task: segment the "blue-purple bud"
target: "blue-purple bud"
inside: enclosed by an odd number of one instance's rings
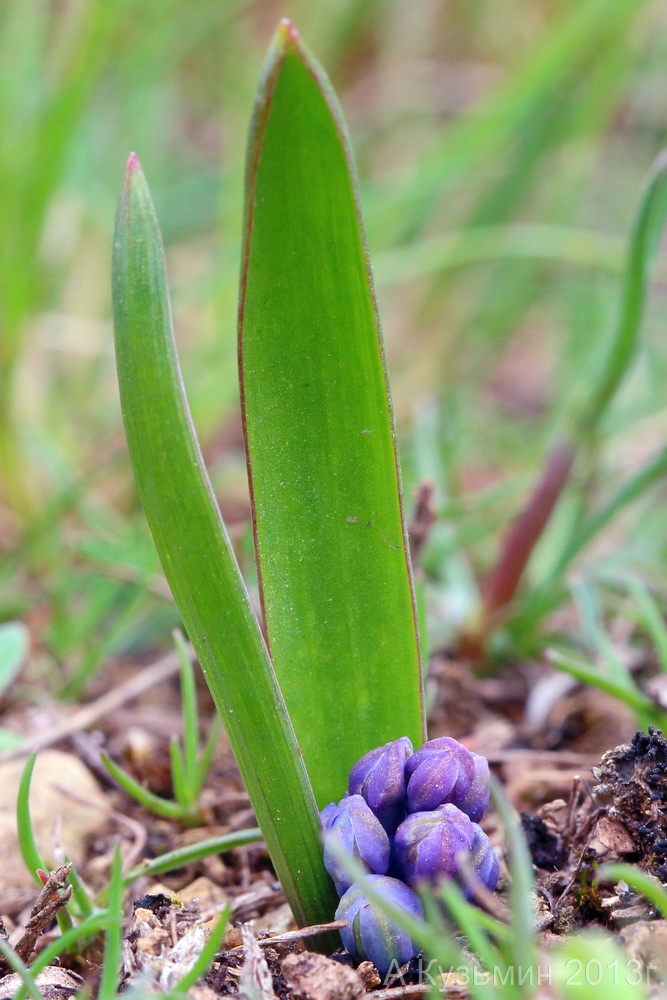
[[[443,878],[456,876],[459,870],[459,855],[472,849],[475,836],[475,829],[469,817],[455,806],[449,803],[432,810],[414,813],[408,816],[397,829],[394,844],[394,861],[398,874],[413,889],[421,881],[436,882]]]
[[[391,837],[406,814],[406,762],[413,754],[412,742],[406,737],[390,742],[367,753],[350,770],[348,790],[350,795],[361,794]]]
[[[435,809],[439,806],[448,803],[458,805],[465,800],[471,789],[475,778],[475,767],[473,754],[455,739],[448,737],[442,737],[426,743],[414,753],[406,763],[405,774],[408,781],[407,790],[407,807],[409,813],[421,812]]]
[[[499,862],[496,854],[487,835],[477,823],[473,823],[474,837],[469,858],[470,865],[477,879],[484,887],[493,892],[496,888],[499,876]],[[475,895],[462,876],[458,880],[464,896],[469,899]]]
[[[349,926],[340,930],[343,943],[348,952],[359,959],[370,959],[383,977],[395,961],[400,966],[409,961],[419,950],[408,934],[389,919],[365,894],[365,884],[370,885],[391,903],[404,909],[413,917],[422,918],[422,907],[416,894],[402,882],[397,879],[379,875],[369,875],[351,887],[341,899],[335,915],[336,919],[348,921]]]
[[[480,755],[472,754],[475,770],[474,778],[467,794],[460,801],[452,800],[461,810],[467,814],[474,823],[479,823],[488,808],[490,796],[489,767],[487,759]]]
[[[339,804],[332,803],[325,807],[320,814],[324,832],[324,866],[334,882],[339,895],[345,893],[352,883],[340,860],[333,855],[330,845],[333,840],[346,854],[365,866],[368,871],[375,874],[384,875],[388,870],[390,854],[390,845],[388,836],[362,796],[358,795],[351,795],[343,798]]]

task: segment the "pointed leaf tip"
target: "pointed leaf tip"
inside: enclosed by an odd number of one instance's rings
[[[126,163],[126,175],[128,178],[133,174],[141,171],[141,166],[139,158],[135,152],[131,152]]]
[[[299,43],[300,37],[298,30],[291,20],[287,18],[283,18],[279,24],[277,32],[277,37],[280,44],[285,47]]]

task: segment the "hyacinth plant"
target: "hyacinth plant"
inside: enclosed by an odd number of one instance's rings
[[[239,370],[256,554],[266,639],[252,608],[212,492],[189,413],[173,335],[164,256],[156,214],[138,158],[130,155],[118,210],[113,253],[113,294],[117,365],[126,435],[139,492],[167,580],[222,718],[270,854],[297,921],[304,926],[331,920],[338,900],[323,861],[319,809],[340,796],[354,762],[377,747],[404,737],[418,747],[425,737],[419,637],[379,321],[365,245],[352,156],[341,111],[325,75],[289,22],[282,22],[271,47],[260,84],[249,138],[239,313]]]

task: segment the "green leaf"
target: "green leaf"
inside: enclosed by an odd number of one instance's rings
[[[35,839],[31,816],[30,803],[30,788],[32,776],[37,756],[35,751],[27,760],[21,776],[17,798],[16,809],[17,828],[21,855],[26,868],[37,885],[41,887],[42,884],[37,873],[37,869],[43,869],[47,867],[41,856]]]
[[[605,352],[601,367],[587,397],[576,430],[577,437],[592,433],[616,392],[634,357],[648,294],[651,269],[659,247],[667,216],[667,151],[663,151],[655,161],[651,177],[636,217],[629,247],[616,330]]]
[[[421,674],[414,599],[401,506],[399,478],[379,322],[363,236],[353,162],[342,115],[328,81],[289,21],[280,25],[265,66],[249,140],[239,333],[240,374],[258,565],[271,656],[319,805],[342,796],[351,764],[371,748],[407,734],[417,746],[423,741]]]
[[[181,803],[165,799],[153,793],[125,771],[105,754],[101,754],[101,761],[109,773],[126,792],[137,801],[159,816],[181,820],[186,817],[186,810]]]
[[[169,585],[225,726],[263,835],[297,921],[308,925],[329,920],[337,904],[333,887],[323,867],[318,818],[309,782],[272,668],[216,505],[193,429],[180,372],[173,335],[164,258],[158,224],[148,189],[136,155],[130,156],[117,216],[113,260],[113,288],[117,362],[122,406],[129,448],[142,502]]]
[[[123,941],[123,904],[124,886],[122,874],[122,857],[119,844],[115,844],[109,880],[108,907],[109,913],[116,917],[107,925],[100,982],[98,989],[98,1000],[116,1000],[120,978]]]
[[[184,847],[168,852],[150,860],[146,860],[129,870],[124,876],[125,884],[129,884],[140,877],[165,873],[210,856],[222,854],[242,846],[260,841],[262,837],[261,831],[257,827],[225,834],[221,836],[189,844]]]

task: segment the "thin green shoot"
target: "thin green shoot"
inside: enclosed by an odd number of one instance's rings
[[[598,596],[594,588],[586,580],[580,580],[573,585],[572,592],[581,617],[584,643],[600,664],[600,668],[621,688],[626,687],[630,689],[635,687],[631,677],[622,661],[614,644],[602,627]]]
[[[466,937],[472,951],[480,960],[483,966],[488,969],[492,968],[498,963],[499,955],[498,950],[493,945],[487,930],[479,919],[480,912],[465,900],[457,886],[452,883],[445,883],[439,888],[437,895],[444,905],[446,910],[462,935]]]
[[[98,1000],[114,1000],[117,996],[121,966],[123,931],[123,895],[124,885],[122,873],[122,857],[119,845],[116,845],[111,866],[108,890],[108,901],[107,905],[109,917],[105,939],[101,978],[98,993]]]
[[[184,811],[180,803],[165,799],[151,792],[105,754],[101,754],[101,762],[110,774],[128,794],[155,814],[164,818],[180,820],[184,819]]]
[[[124,874],[124,882],[127,886],[141,876],[152,876],[166,873],[213,855],[223,854],[236,848],[262,841],[262,834],[259,828],[255,827],[240,831],[228,833],[218,837],[206,839],[166,853],[137,865]]]
[[[662,671],[667,671],[667,628],[662,614],[653,596],[648,588],[644,583],[637,579],[629,578],[627,585],[629,593],[634,603],[634,607],[629,611],[646,630],[655,648],[659,665]]]
[[[221,726],[219,716],[214,721],[208,738],[202,752],[199,747],[199,718],[197,706],[195,678],[191,660],[191,652],[181,632],[175,629],[173,636],[180,663],[180,679],[183,727],[183,749],[175,736],[170,742],[171,771],[174,800],[168,800],[151,792],[106,755],[102,754],[102,762],[112,776],[127,793],[155,814],[168,819],[175,819],[187,826],[197,825],[201,820],[199,800],[215,749]]]
[[[586,662],[570,651],[562,651],[552,647],[547,653],[548,660],[558,669],[573,676],[583,684],[592,686],[604,691],[628,705],[637,715],[638,721],[642,726],[650,723],[664,729],[667,725],[667,717],[654,702],[642,693],[627,674],[624,679],[617,679]]]
[[[42,883],[37,873],[37,869],[45,869],[49,867],[43,862],[35,840],[31,817],[29,800],[31,780],[37,756],[35,751],[27,760],[21,776],[17,798],[16,813],[18,836],[21,855],[26,868],[37,885],[41,887]]]
[[[183,770],[187,782],[192,780],[198,771],[199,761],[199,723],[194,672],[192,668],[191,655],[181,631],[176,629],[173,634],[173,638],[180,662],[180,680],[183,726],[183,750],[182,754]],[[194,798],[190,805],[196,804],[200,789],[193,789]]]
[[[509,895],[510,901],[512,936],[510,946],[513,950],[513,963],[531,967],[537,966],[538,946],[535,929],[535,888],[532,861],[525,838],[517,822],[507,796],[495,776],[491,775],[491,793],[492,801],[497,812],[508,844],[508,866],[511,876]]]
[[[74,864],[68,859],[72,865],[69,877],[69,882],[72,887],[72,897],[75,902],[79,912],[75,914],[76,919],[86,919],[94,915],[97,911],[90,892],[82,881]],[[73,907],[70,902],[70,910],[73,911]]]
[[[637,350],[641,325],[649,290],[649,279],[667,214],[667,153],[663,153],[655,162],[651,178],[641,202],[630,241],[615,331],[611,339],[602,344],[602,356],[592,382],[586,381],[584,402],[574,407],[559,437],[549,453],[534,488],[520,513],[511,525],[501,546],[501,551],[484,587],[484,598],[477,642],[483,641],[499,618],[499,612],[506,610],[513,600],[532,554],[569,482],[577,454],[583,446],[591,443],[612,400],[629,369]]]

